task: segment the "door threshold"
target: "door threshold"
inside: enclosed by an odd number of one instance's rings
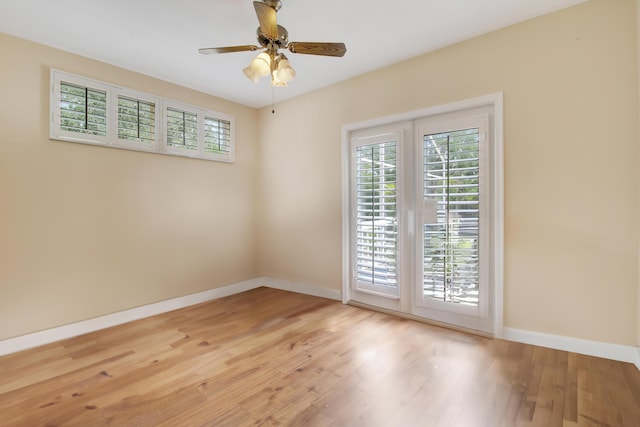
[[[442,322],[437,321],[406,313],[383,308],[352,300],[348,300],[347,304],[356,307],[372,311],[380,312],[386,314],[415,321],[456,331],[470,334],[486,338],[494,339],[494,335],[489,333]]]

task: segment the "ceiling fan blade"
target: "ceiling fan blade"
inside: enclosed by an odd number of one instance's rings
[[[261,30],[264,35],[268,38],[274,40],[278,38],[278,30],[276,14],[276,10],[263,2],[255,1],[253,3],[256,11],[257,17],[259,21]]]
[[[290,42],[287,47],[290,51],[294,53],[329,56],[342,57],[346,52],[346,47],[344,43],[313,42]]]
[[[243,45],[239,46],[218,47],[208,48],[202,48],[198,50],[198,52],[205,55],[217,53],[228,53],[246,51],[255,51],[260,49],[260,47],[252,45]]]

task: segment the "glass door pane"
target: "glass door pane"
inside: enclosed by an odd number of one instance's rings
[[[479,259],[480,227],[480,189],[479,128],[466,129],[423,135],[423,192],[424,202],[422,292],[424,298],[459,305],[478,307],[479,303],[480,277]]]
[[[355,205],[354,209],[355,221],[355,269],[356,289],[385,295],[398,296],[397,271],[397,254],[398,225],[396,211],[397,196],[396,179],[396,141],[385,141],[383,142],[358,145],[355,150]]]

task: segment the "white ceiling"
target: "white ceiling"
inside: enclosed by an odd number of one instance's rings
[[[255,33],[258,23],[251,0],[0,0],[0,31],[6,33],[92,58],[208,93],[253,107],[262,107],[271,104],[272,89],[264,77],[257,85],[248,80],[241,71],[257,53],[244,52],[205,56],[198,53],[198,48],[233,45],[256,44]],[[393,0],[282,0],[283,5],[278,14],[278,23],[288,29],[290,41],[322,41],[347,43],[347,54],[341,58],[294,54],[287,55],[298,76],[286,88],[276,88],[276,101],[287,99],[448,45],[544,14],[580,3],[586,0]]]

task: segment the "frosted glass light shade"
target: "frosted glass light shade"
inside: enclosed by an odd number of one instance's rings
[[[249,79],[255,83],[259,83],[259,78],[260,76],[252,70],[251,66],[249,66],[243,69],[243,71],[244,75]]]
[[[284,82],[288,82],[292,80],[295,76],[295,70],[291,66],[287,59],[283,59],[279,61],[278,66],[276,71],[276,75],[278,79]]]
[[[287,82],[280,79],[277,74],[278,74],[277,70],[274,70],[274,72],[272,74],[271,86],[276,87],[285,87],[287,86]]]
[[[271,70],[270,65],[271,60],[269,55],[265,51],[259,55],[251,61],[250,66],[253,72],[260,76],[265,76],[269,75]]]

